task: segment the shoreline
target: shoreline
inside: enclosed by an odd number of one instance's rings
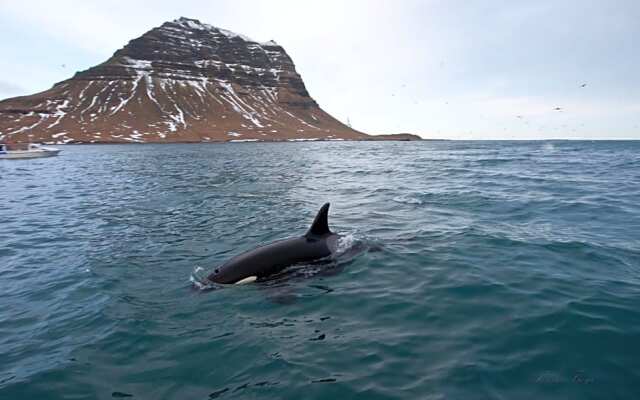
[[[352,139],[334,140],[319,139],[317,140],[228,140],[224,141],[220,140],[198,141],[152,142],[114,142],[110,141],[98,142],[69,142],[65,143],[53,142],[32,142],[50,146],[63,146],[70,145],[74,146],[85,145],[164,145],[187,144],[229,144],[252,143],[297,143],[320,142],[631,142],[640,141],[640,139],[428,139],[410,140],[390,139],[382,140]]]
[[[448,141],[451,139],[361,139],[292,139],[272,140],[250,139],[234,140],[216,140],[194,141],[148,141],[144,142],[132,141],[70,141],[65,143],[61,142],[36,142],[45,145],[121,145],[126,144],[139,145],[160,144],[164,145],[177,144],[214,144],[237,143],[297,143],[320,142],[381,142],[385,141],[390,142],[410,142],[433,141]]]

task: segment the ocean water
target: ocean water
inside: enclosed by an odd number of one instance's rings
[[[249,143],[192,145],[64,146],[60,158],[0,162],[0,399],[234,399],[350,399],[636,399],[640,392],[640,142],[454,142],[318,143]],[[327,265],[298,265],[267,282],[202,290],[197,279],[228,257],[267,241],[304,233],[321,204],[331,201],[330,226],[342,234],[341,255]]]

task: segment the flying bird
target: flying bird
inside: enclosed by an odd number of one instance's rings
[[[587,86],[587,83],[583,83],[580,87],[583,88]]]
[[[562,108],[561,107],[557,107],[553,109],[556,111],[562,111]]]

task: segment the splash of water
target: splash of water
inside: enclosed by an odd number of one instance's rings
[[[203,267],[196,266],[189,278],[190,281],[194,288],[204,291],[213,289],[217,286],[207,279],[207,274]]]
[[[355,236],[355,232],[351,232],[344,235],[339,236],[337,248],[335,257],[339,257],[353,247],[357,241]]]

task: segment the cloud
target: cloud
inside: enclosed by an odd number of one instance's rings
[[[571,97],[515,96],[469,96],[451,99],[452,103],[488,116],[499,117],[512,117],[516,116],[529,117],[542,117],[556,115],[560,113],[566,113],[576,117],[603,117],[621,115],[640,111],[640,103],[633,101],[586,99]]]
[[[26,93],[26,89],[21,86],[11,82],[0,80],[0,99],[21,95]]]
[[[22,23],[25,27],[46,33],[47,35],[82,48],[86,51],[96,53],[103,53],[107,48],[110,53],[120,47],[129,39],[128,34],[134,25],[131,17],[114,18],[109,11],[116,8],[126,9],[126,4],[121,1],[113,1],[108,4],[110,8],[106,10],[97,6],[100,3],[82,2],[74,2],[67,0],[48,1],[44,0],[35,0],[31,1],[18,1],[4,2],[0,7],[5,18],[9,17]]]

